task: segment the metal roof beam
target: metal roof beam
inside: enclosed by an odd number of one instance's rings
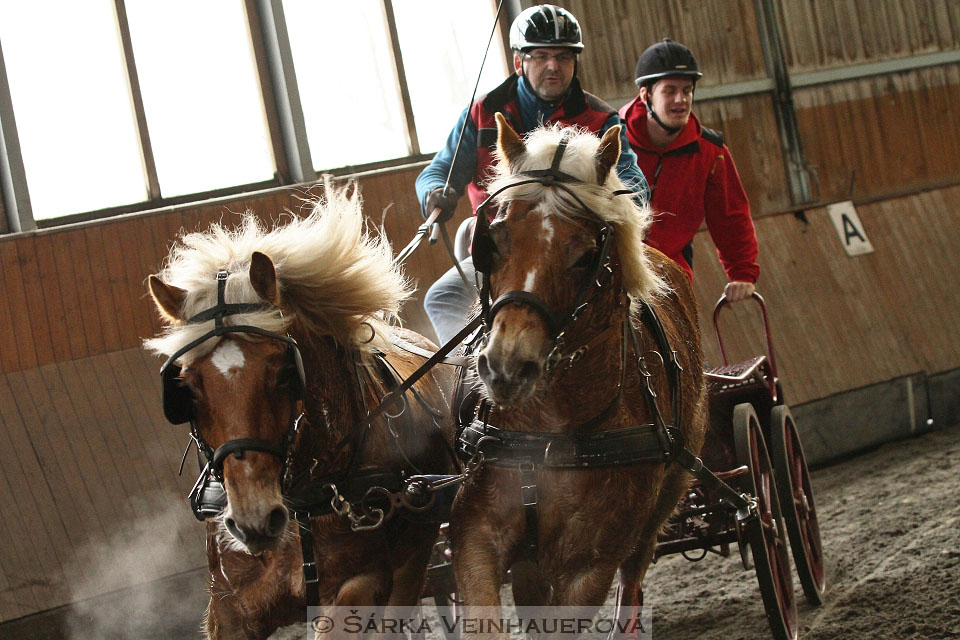
[[[281,0],[252,0],[248,5],[248,16],[261,31],[272,89],[272,95],[263,95],[264,101],[273,100],[279,121],[286,166],[293,181],[300,183],[313,182],[317,177],[313,164],[308,142],[305,120],[301,103],[288,32]],[[249,11],[250,4],[255,11]]]
[[[36,223],[33,217],[15,118],[2,50],[0,45],[0,189],[2,193],[7,227],[10,232],[21,232],[36,229]]]

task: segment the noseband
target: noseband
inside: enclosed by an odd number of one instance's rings
[[[267,305],[252,303],[227,304],[223,298],[228,272],[219,272],[217,276],[218,300],[216,305],[189,318],[185,324],[197,324],[214,319],[214,328],[172,354],[161,367],[164,415],[173,424],[190,423],[190,436],[206,459],[206,465],[190,496],[195,515],[202,520],[206,514],[202,514],[201,495],[211,478],[223,483],[222,470],[225,459],[231,454],[240,460],[246,451],[257,451],[270,454],[281,461],[281,483],[286,484],[293,455],[293,444],[304,413],[295,411],[301,403],[306,384],[303,362],[296,340],[289,336],[250,325],[223,325],[223,319],[228,316],[268,309]],[[297,389],[291,401],[291,422],[281,443],[242,437],[227,441],[214,450],[200,433],[192,393],[181,384],[181,367],[175,363],[178,358],[210,339],[232,333],[255,334],[284,342],[288,345],[287,352],[297,371]]]
[[[550,168],[517,173],[525,179],[502,187],[491,194],[477,207],[477,219],[471,251],[475,269],[480,279],[479,288],[482,316],[487,332],[491,329],[496,314],[508,304],[526,305],[534,309],[547,323],[554,346],[550,353],[546,367],[549,372],[559,362],[563,360],[564,334],[567,328],[589,304],[587,297],[591,290],[602,288],[608,281],[613,272],[610,263],[610,254],[613,236],[613,226],[587,205],[567,184],[585,184],[575,177],[558,169],[570,136],[565,131],[554,154]],[[535,183],[560,189],[575,200],[582,210],[601,225],[596,239],[597,255],[588,274],[581,282],[573,303],[563,315],[555,313],[537,294],[522,290],[507,291],[491,303],[490,274],[492,270],[492,253],[495,248],[489,232],[489,222],[484,211],[489,203],[502,192],[512,188]],[[616,191],[613,195],[632,194],[627,190]]]

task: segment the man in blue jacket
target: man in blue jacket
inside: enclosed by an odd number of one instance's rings
[[[616,111],[597,97],[582,90],[576,71],[578,55],[583,49],[581,29],[575,17],[565,9],[551,5],[538,5],[523,11],[511,25],[510,39],[515,71],[504,83],[476,101],[461,114],[446,143],[416,180],[416,189],[425,218],[437,207],[442,211],[439,221],[450,220],[460,196],[466,190],[474,210],[487,196],[485,185],[494,157],[497,135],[494,113],[501,112],[517,132],[523,134],[545,124],[557,123],[585,128],[599,135],[622,121]],[[453,267],[430,287],[424,298],[424,306],[442,345],[452,338],[465,325],[467,312],[478,296],[476,290],[465,283]],[[621,135],[621,156],[616,169],[620,178],[645,203],[648,197],[647,183],[637,164],[637,159],[623,131]],[[470,282],[474,277],[472,259],[468,257],[460,265]],[[462,127],[463,137],[455,163],[453,159]],[[443,189],[452,163],[449,186]]]

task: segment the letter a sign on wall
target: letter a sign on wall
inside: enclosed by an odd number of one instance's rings
[[[864,231],[863,226],[857,214],[852,201],[845,201],[827,206],[828,213],[837,232],[842,245],[849,256],[857,256],[872,253],[874,250]]]

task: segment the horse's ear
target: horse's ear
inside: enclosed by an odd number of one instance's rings
[[[279,306],[280,301],[279,296],[279,291],[275,267],[273,261],[266,255],[258,251],[254,251],[251,257],[251,262],[249,272],[250,281],[254,289],[257,293],[262,298],[274,306]]]
[[[183,313],[183,307],[186,291],[175,286],[166,284],[157,275],[150,275],[148,279],[148,285],[150,293],[162,317],[173,324],[182,324],[186,319]]]
[[[498,128],[498,156],[501,162],[505,162],[508,166],[517,158],[525,152],[525,146],[522,139],[510,125],[502,113],[498,112],[495,115]]]
[[[602,137],[597,152],[597,176],[599,186],[604,184],[612,168],[618,163],[621,152],[620,134],[622,126],[618,124],[607,130]]]

